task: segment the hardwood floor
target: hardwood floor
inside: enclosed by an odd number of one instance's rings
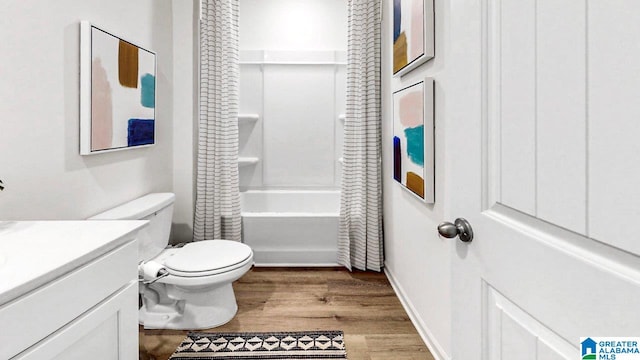
[[[434,360],[412,324],[384,274],[371,272],[349,272],[343,269],[255,268],[234,284],[239,309],[235,319],[222,326],[200,332],[249,332],[327,330],[340,330],[344,332],[348,360]],[[145,330],[140,328],[140,359],[166,360],[183,339],[187,331],[165,330]]]

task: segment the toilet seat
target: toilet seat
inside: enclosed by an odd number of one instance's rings
[[[219,274],[231,271],[244,266],[252,261],[253,255],[251,248],[244,244],[238,242],[225,240],[207,240],[203,241],[189,243],[183,247],[178,249],[170,256],[165,259],[163,264],[170,274],[175,276],[190,277],[199,277]]]

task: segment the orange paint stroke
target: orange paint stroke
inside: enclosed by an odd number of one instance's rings
[[[416,174],[412,172],[407,172],[406,181],[406,185],[408,189],[415,193],[419,196],[424,199],[424,182],[423,178]]]
[[[120,39],[119,43],[118,58],[118,66],[119,82],[123,87],[134,88],[138,88],[138,72],[139,62],[138,58],[139,56],[137,47]]]

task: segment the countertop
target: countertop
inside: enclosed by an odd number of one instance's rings
[[[133,239],[136,231],[147,225],[147,221],[85,221],[0,221],[0,306],[37,288]]]

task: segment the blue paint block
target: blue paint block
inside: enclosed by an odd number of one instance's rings
[[[424,125],[419,126],[414,128],[408,128],[404,130],[407,141],[406,147],[408,156],[411,161],[417,165],[424,166]]]
[[[393,141],[393,172],[394,180],[401,182],[401,167],[402,169],[401,162],[401,143],[400,139],[396,136],[394,136]]]
[[[393,24],[394,28],[393,33],[393,39],[394,43],[398,38],[401,32],[401,0],[394,0],[393,7]]]
[[[141,88],[141,106],[149,108],[155,108],[155,76],[147,73],[142,76],[140,80]]]
[[[128,119],[128,146],[136,146],[143,145],[154,144],[154,139],[155,135],[154,124],[155,123],[154,119]]]

